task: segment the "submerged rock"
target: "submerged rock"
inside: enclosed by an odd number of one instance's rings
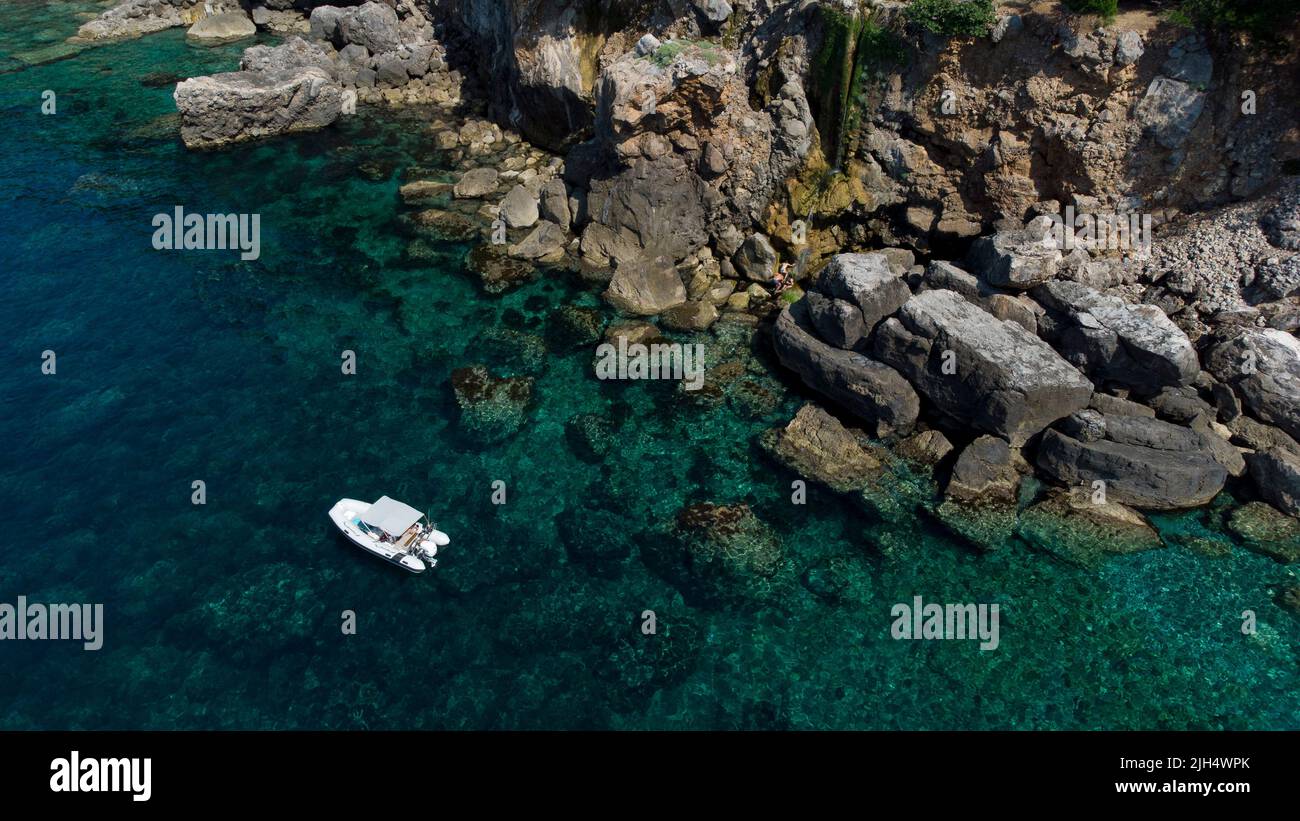
[[[466,264],[471,272],[477,275],[484,290],[489,294],[498,295],[513,289],[532,279],[536,272],[534,266],[527,261],[507,256],[500,246],[485,243],[476,246],[467,253]]]
[[[846,428],[833,416],[815,404],[808,402],[784,428],[769,429],[760,436],[760,446],[776,461],[803,478],[818,482],[837,492],[846,493],[859,489],[872,477],[880,472],[881,463],[860,444],[853,431]]]
[[[937,518],[954,532],[983,549],[996,549],[1007,544],[1016,531],[1016,506],[1021,477],[1019,468],[1022,461],[1003,438],[985,435],[978,438],[968,445],[958,457],[945,491],[945,501],[934,511]]]
[[[710,606],[729,601],[767,600],[792,581],[787,579],[790,569],[775,531],[756,517],[747,504],[724,505],[706,502],[686,506],[679,511],[663,537],[657,536],[643,544],[642,553],[647,565],[676,586],[687,600]]]
[[[1064,559],[1089,567],[1096,567],[1105,557],[1159,548],[1162,544],[1159,534],[1137,511],[1111,500],[1096,504],[1086,491],[1056,491],[1046,499],[1026,509],[1020,516],[1019,535],[1033,546]]]
[[[1262,502],[1251,502],[1234,510],[1229,518],[1229,528],[1251,550],[1273,558],[1280,562],[1289,563],[1300,561],[1300,520],[1283,514],[1271,506]]]
[[[454,370],[451,375],[452,386],[461,412],[460,422],[463,429],[481,443],[497,443],[512,436],[522,427],[531,398],[534,381],[532,377],[519,376],[503,378],[493,376],[484,365],[474,365]]]

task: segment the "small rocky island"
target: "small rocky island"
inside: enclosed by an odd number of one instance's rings
[[[80,29],[87,42],[187,26],[196,40],[275,34],[281,41],[248,47],[236,71],[183,80],[174,89],[182,139],[192,150],[219,150],[246,140],[328,127],[355,107],[424,107],[432,139],[460,170],[455,177],[410,180],[401,190],[405,221],[436,236],[477,242],[467,261],[488,300],[537,275],[578,275],[623,318],[605,328],[575,313],[577,336],[587,341],[742,328],[809,400],[788,424],[763,434],[756,454],[877,512],[900,463],[933,483],[888,515],[927,516],[984,551],[1019,540],[1090,567],[1109,555],[1162,546],[1145,514],[1214,505],[1243,544],[1285,563],[1300,561],[1300,193],[1294,49],[1275,54],[1236,35],[1178,27],[1141,8],[1109,22],[1048,1],[990,5],[988,19],[958,26],[889,0],[392,0],[346,5],[269,0],[263,6],[227,2],[214,18],[195,0],[128,0]],[[472,369],[457,375],[456,399],[480,420],[475,401],[526,401],[527,386]],[[1069,241],[1076,216],[1147,219],[1152,236],[1120,232],[1120,242]],[[713,551],[717,520],[749,522],[750,510],[683,509],[676,526]],[[760,551],[728,568],[736,587],[768,564]],[[523,422],[518,413],[491,416],[492,437],[509,436]],[[727,376],[710,370],[704,394],[723,389]],[[784,270],[795,285],[773,287]]]

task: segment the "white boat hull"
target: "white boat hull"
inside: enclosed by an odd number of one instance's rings
[[[383,541],[361,526],[360,519],[371,507],[371,503],[345,498],[337,502],[329,512],[330,518],[342,533],[357,546],[370,553],[414,573],[423,573],[429,565],[436,564],[436,559],[432,558],[438,547],[449,543],[449,536],[439,531],[430,529],[411,549],[402,549],[391,543]]]

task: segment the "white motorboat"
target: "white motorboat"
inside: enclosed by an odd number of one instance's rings
[[[330,518],[353,543],[365,550],[415,573],[422,573],[428,567],[436,566],[437,549],[450,543],[449,536],[438,530],[419,510],[383,495],[374,504],[347,498],[339,500],[329,511]]]

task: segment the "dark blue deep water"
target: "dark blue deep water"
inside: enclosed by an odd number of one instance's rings
[[[1018,543],[982,556],[919,519],[889,525],[815,488],[804,506],[790,504],[790,478],[757,450],[757,434],[790,418],[803,399],[732,328],[707,335],[711,349],[746,361],[745,389],[715,404],[682,401],[670,387],[595,380],[590,346],[570,350],[553,330],[563,305],[603,308],[595,291],[556,271],[502,297],[486,295],[464,268],[465,245],[437,241],[410,255],[397,190],[409,168],[443,164],[418,113],[356,117],[323,133],[191,154],[178,143],[170,79],[234,68],[243,44],[210,50],[188,47],[180,30],[64,55],[58,49],[92,4],[27,2],[0,4],[0,443],[0,498],[8,515],[0,545],[0,599],[104,603],[104,649],[85,653],[76,642],[0,642],[0,728],[1300,728],[1300,624],[1269,597],[1288,569],[1242,548],[1211,558],[1175,546],[1080,569]],[[784,584],[756,599],[689,600],[643,560],[679,507],[702,500],[748,503],[781,541]],[[386,493],[430,509],[454,542],[435,571],[414,577],[366,556],[334,535],[324,513],[339,496],[373,498]],[[510,439],[485,446],[462,429],[449,373],[472,363],[537,378],[525,425]],[[1000,603],[1001,647],[983,654],[973,642],[905,642],[889,638],[890,607],[922,594],[928,601]],[[233,252],[155,252],[150,219],[178,204],[193,212],[261,213],[262,258],[242,263]],[[610,446],[601,458],[577,448],[565,425],[581,413],[600,417]],[[1160,517],[1162,532],[1217,529],[1216,514]],[[357,351],[357,375],[340,374],[342,350]],[[58,114],[40,114],[43,90],[57,92]],[[57,352],[57,375],[41,374],[41,351]],[[640,613],[655,610],[659,633],[642,635]],[[207,505],[191,505],[192,481],[207,483]],[[358,634],[342,635],[342,611],[356,611]],[[1256,635],[1240,632],[1244,609],[1258,614]],[[490,503],[495,480],[506,482],[507,504]]]

